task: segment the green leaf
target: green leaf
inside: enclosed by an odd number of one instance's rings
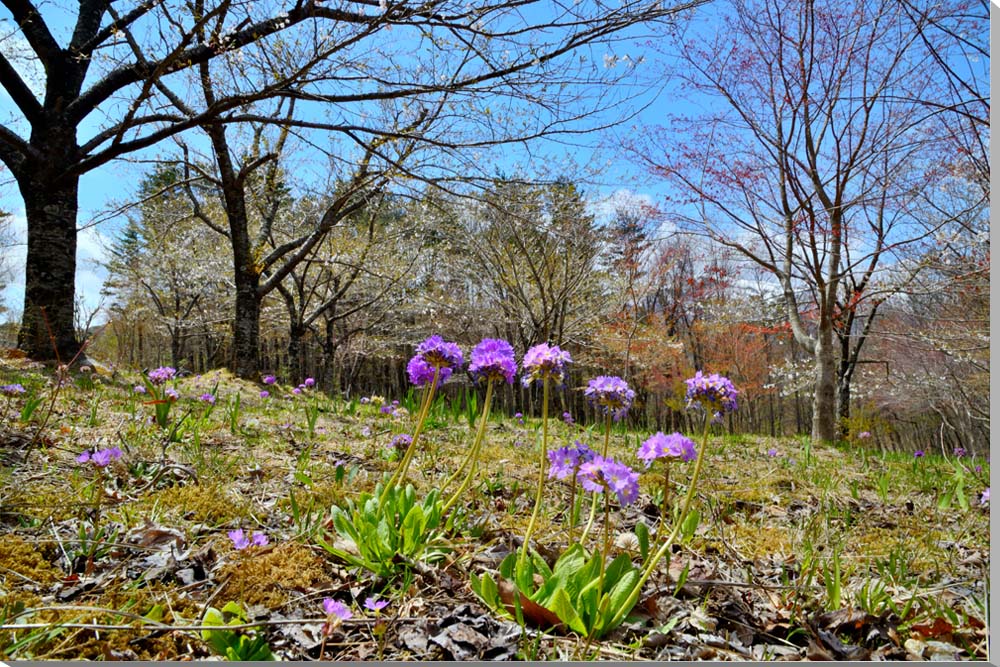
[[[313,480],[306,473],[302,472],[295,472],[293,476],[295,480],[307,487],[311,487],[313,484]]]
[[[563,589],[558,589],[555,593],[550,603],[547,607],[559,617],[569,628],[582,635],[588,635],[588,629],[582,618],[574,607],[567,592]]]
[[[640,559],[644,562],[647,560],[649,552],[649,529],[644,522],[640,521],[636,524],[634,531],[638,539],[640,552]]]

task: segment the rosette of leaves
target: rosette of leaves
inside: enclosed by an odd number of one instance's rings
[[[577,543],[568,548],[558,559],[551,569],[536,552],[519,564],[516,553],[509,554],[500,565],[498,580],[487,573],[471,577],[471,588],[487,605],[502,615],[510,616],[522,625],[526,623],[539,627],[568,629],[588,638],[598,639],[619,625],[630,610],[622,607],[634,605],[633,590],[641,581],[641,572],[626,554],[620,554],[605,567],[602,578],[603,557],[599,551],[589,554]]]
[[[263,633],[257,633],[251,637],[237,630],[227,628],[244,625],[249,621],[242,607],[237,602],[229,602],[221,611],[213,607],[208,608],[203,619],[203,626],[219,626],[218,630],[202,629],[202,639],[207,642],[214,652],[228,661],[271,661],[275,659]]]
[[[346,508],[334,507],[332,511],[332,523],[337,535],[356,544],[357,554],[330,544],[321,537],[317,541],[326,551],[342,562],[365,569],[380,577],[393,580],[416,562],[436,562],[452,550],[445,538],[445,527],[442,517],[443,504],[438,490],[433,490],[420,500],[411,484],[404,487],[391,485],[384,489],[380,483],[371,494],[363,493],[357,502],[348,501]]]

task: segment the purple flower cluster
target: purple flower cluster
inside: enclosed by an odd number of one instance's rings
[[[164,396],[171,402],[176,402],[179,398],[179,394],[176,389],[172,388],[173,387],[169,387],[164,390]]]
[[[14,395],[22,394],[26,392],[25,388],[19,383],[14,383],[0,386],[0,392],[7,396],[16,396]]]
[[[200,401],[207,403],[211,405],[214,405],[216,401],[215,395],[211,393],[203,393],[199,398]]]
[[[549,478],[565,479],[571,475],[575,475],[581,465],[592,460],[597,455],[588,446],[577,440],[572,446],[565,446],[549,451],[547,455],[550,462]]]
[[[266,534],[260,531],[254,531],[250,537],[247,537],[242,529],[236,529],[228,532],[228,536],[233,543],[235,550],[242,550],[252,546],[257,547],[261,547],[265,546],[269,543],[269,539]]]
[[[868,439],[872,436],[871,432],[867,431],[863,431],[858,434],[858,439]]]
[[[416,347],[416,353],[409,361],[407,365],[407,372],[411,383],[419,388],[432,383],[437,368],[438,370],[438,383],[443,383],[456,370],[462,366],[464,360],[461,350],[457,344],[444,341],[441,336],[435,335],[428,338]]]
[[[639,474],[632,470],[628,465],[619,462],[610,457],[606,458],[596,454],[591,460],[580,465],[579,472],[579,478],[583,487],[588,490],[599,494],[607,490],[616,494],[620,503],[624,505],[637,501],[639,494]]]
[[[681,434],[676,432],[668,436],[660,432],[658,432],[642,443],[637,454],[638,458],[644,460],[647,468],[649,468],[653,460],[660,458],[679,458],[686,462],[696,459],[697,454],[694,442]]]
[[[575,421],[571,413],[567,411],[562,414],[562,419],[567,425],[571,425],[575,423]]]
[[[486,338],[473,348],[470,357],[469,371],[476,381],[484,379],[488,381],[502,380],[512,385],[517,368],[513,346],[505,340]]]
[[[304,381],[301,386],[305,388],[310,388],[314,387],[316,383],[315,379],[311,377],[307,377]]]
[[[925,454],[924,450],[916,450],[914,453],[914,457],[917,458],[921,458],[925,456]]]
[[[599,376],[590,380],[584,392],[586,399],[597,409],[607,415],[611,415],[615,421],[619,420],[626,415],[635,398],[635,393],[622,378],[615,376]]]
[[[276,376],[269,374],[264,376],[263,376],[262,380],[265,385],[274,385],[276,382]]]
[[[412,442],[412,436],[408,434],[402,433],[395,436],[390,442],[390,446],[399,451],[404,451]]]
[[[953,453],[955,457],[961,458],[966,456],[967,452],[965,448],[959,446],[954,448]]]
[[[171,367],[160,367],[148,373],[149,381],[154,385],[162,385],[176,377],[176,370]]]
[[[85,463],[89,462],[98,467],[105,467],[111,463],[111,461],[119,459],[123,456],[122,450],[116,446],[106,449],[99,450],[92,452],[88,450],[81,453],[75,460],[80,463]]]
[[[524,372],[522,379],[523,386],[529,386],[532,381],[548,379],[554,380],[558,384],[562,384],[565,373],[565,365],[573,362],[569,353],[562,350],[557,346],[551,346],[546,343],[541,343],[528,349],[524,356],[522,364]]]
[[[146,387],[143,385],[136,385],[134,388],[134,392],[137,394],[146,394],[147,392]]]
[[[701,371],[697,371],[694,377],[685,381],[687,385],[686,399],[689,407],[698,404],[711,413],[719,415],[729,411],[735,411],[737,407],[736,397],[738,393],[733,384],[728,378],[717,374],[703,375]]]
[[[259,397],[262,399],[266,399],[270,397],[270,392],[266,390],[261,390],[259,393]]]
[[[367,597],[364,603],[365,608],[376,613],[377,614],[389,604],[389,600],[380,600],[374,597]]]
[[[990,487],[988,487],[981,493],[980,503],[984,505],[990,503]]]

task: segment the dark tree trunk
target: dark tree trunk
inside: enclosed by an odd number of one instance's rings
[[[22,324],[18,337],[18,346],[32,358],[43,360],[58,358],[65,362],[70,361],[81,348],[76,336],[74,318],[78,196],[78,178],[73,176],[56,179],[49,174],[50,169],[45,166],[36,170],[29,169],[18,177],[18,185],[24,200],[28,231],[23,314]],[[67,164],[64,159],[52,164]]]
[[[849,435],[849,421],[851,413],[850,405],[851,397],[851,383],[853,372],[853,366],[851,362],[850,347],[850,336],[842,336],[840,341],[841,345],[841,358],[839,363],[837,383],[838,394],[837,407],[839,426],[839,433],[842,439]]]
[[[259,372],[260,338],[260,300],[257,293],[259,276],[251,271],[242,270],[237,266],[235,313],[233,325],[233,351],[232,370],[239,378],[254,379]]]
[[[289,359],[289,366],[290,380],[294,383],[302,382],[305,377],[306,369],[305,350],[304,337],[305,339],[306,328],[297,324],[292,324],[289,329],[289,340],[287,351]]]

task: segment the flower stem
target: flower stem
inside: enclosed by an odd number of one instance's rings
[[[385,500],[389,488],[405,482],[407,471],[414,454],[419,437],[422,432],[435,392],[441,368],[435,367],[433,378],[424,398],[418,417],[417,424],[413,436],[399,467],[383,491],[380,501],[380,506]]]
[[[668,509],[669,485],[670,459],[668,458],[664,460],[663,499],[661,509],[661,530],[665,529],[667,523]]]
[[[517,565],[518,570],[522,569],[527,558],[530,540],[540,511],[545,480],[545,466],[547,458],[548,426],[547,420],[548,416],[549,390],[549,377],[545,376],[543,381],[542,426],[543,436],[540,453],[535,503],[534,508],[527,529]]]
[[[599,500],[597,495],[593,495],[592,502],[588,522],[581,536],[581,542],[585,540],[593,526],[596,515],[596,511]],[[611,427],[611,416],[607,414],[605,424],[605,433],[604,444],[602,452],[602,457],[607,458],[609,447]]]
[[[642,573],[625,602],[617,611],[605,628],[615,627],[634,606],[638,600],[642,587],[651,575],[657,564],[667,553],[677,536],[690,508],[707,448],[711,419],[711,415],[706,413],[702,445],[697,457],[689,488],[684,500],[679,518],[671,533],[655,554],[651,556]]]
[[[574,467],[570,490],[569,513],[569,523],[568,542],[571,546],[574,541],[575,525],[579,517],[577,516],[575,502],[576,504],[576,489],[579,464]]]
[[[479,452],[483,441],[490,412],[494,381],[488,379],[483,409],[474,442],[468,454],[460,467],[443,486],[442,490],[447,489],[456,476],[468,465],[469,470],[462,483],[442,509],[442,514],[452,507],[462,493],[467,489],[475,474],[477,466]]]

